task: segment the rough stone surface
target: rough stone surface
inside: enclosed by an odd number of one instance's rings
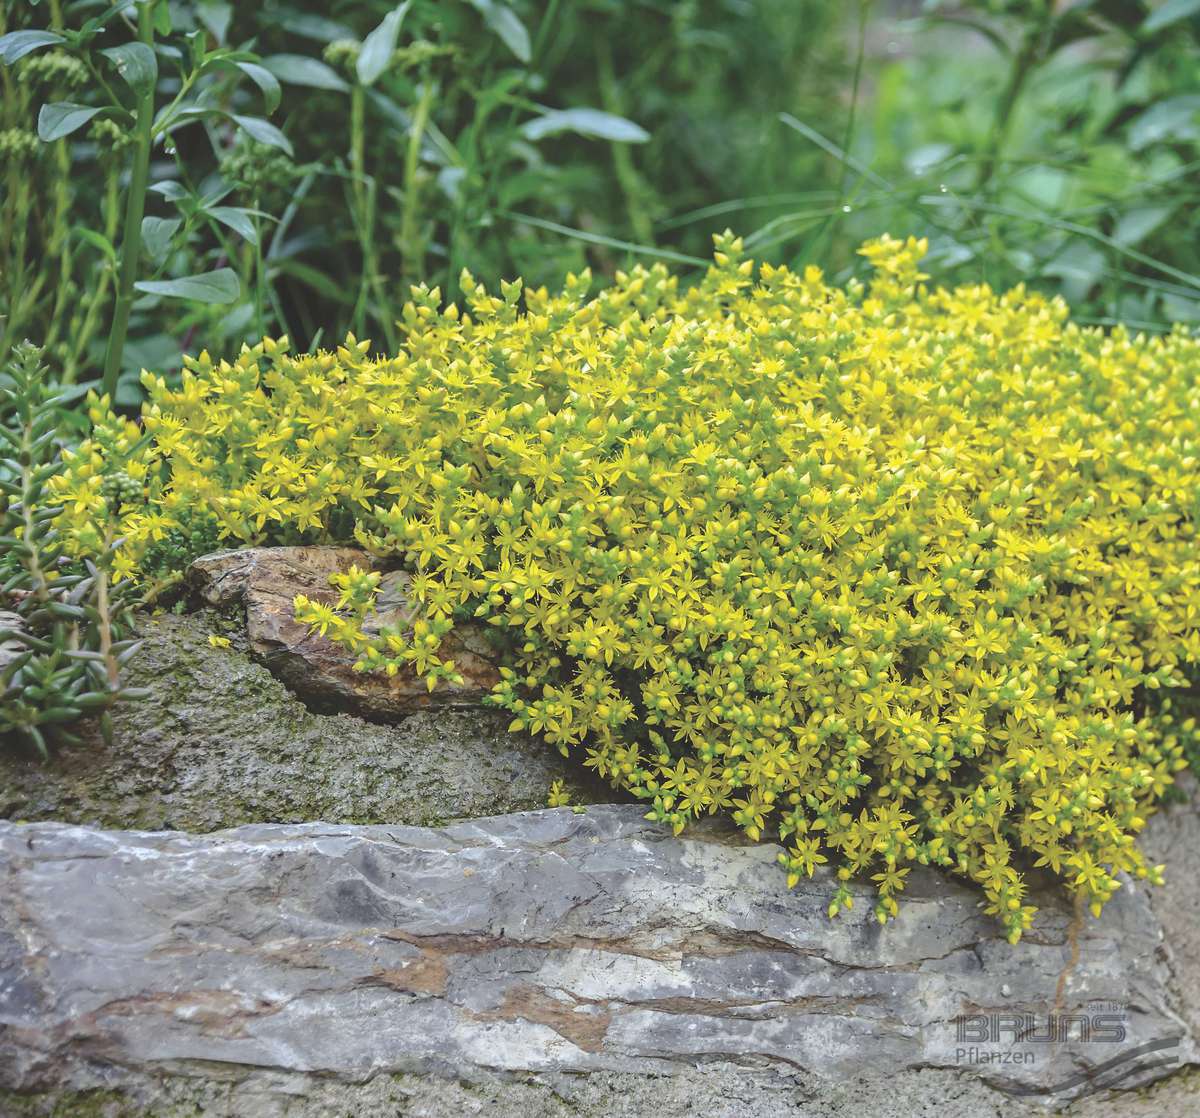
[[[7,668],[18,655],[25,650],[25,646],[18,640],[0,638],[0,672]],[[0,610],[0,630],[8,630],[19,631],[24,629],[24,622],[20,615],[13,612]]]
[[[194,593],[210,606],[223,606],[236,602],[244,606],[249,649],[309,705],[324,710],[351,711],[384,721],[427,708],[477,707],[500,677],[481,626],[460,625],[445,638],[438,655],[453,661],[464,681],[461,685],[443,681],[431,692],[415,673],[363,673],[354,671],[355,657],[326,637],[311,633],[294,619],[294,598],[299,594],[326,605],[335,605],[338,595],[328,579],[357,565],[362,570],[380,570],[377,561],[363,550],[341,547],[276,547],[223,551],[199,558],[190,567],[188,579]],[[417,615],[406,593],[410,580],[404,571],[384,571],[374,612],[363,628],[377,632],[385,626],[407,628]]]
[[[937,1069],[923,1069],[882,1077],[869,1073],[834,1081],[797,1073],[782,1074],[727,1065],[697,1066],[670,1075],[596,1072],[583,1075],[533,1073],[516,1076],[482,1072],[460,1077],[411,1074],[377,1074],[360,1081],[208,1064],[201,1073],[151,1076],[124,1068],[120,1087],[21,1093],[0,1091],[0,1114],[7,1118],[252,1118],[695,1118],[1003,1118],[1045,1116],[1046,1108],[1014,1098],[969,1075]],[[1111,1092],[1067,1106],[1062,1118],[1194,1118],[1200,1111],[1200,1075],[1190,1068],[1143,1090]]]
[[[1043,907],[1034,933],[1012,949],[979,910],[976,892],[934,873],[913,873],[899,920],[882,930],[872,921],[866,889],[848,920],[827,921],[828,880],[818,879],[786,892],[770,844],[745,845],[715,826],[676,838],[646,823],[635,805],[513,814],[449,827],[250,826],[210,836],[108,832],[52,824],[0,825],[0,1085],[12,1113],[34,1113],[47,1099],[118,1107],[141,1093],[143,1112],[310,1116],[330,1114],[679,1114],[683,1098],[712,1115],[860,1114],[864,1090],[879,1114],[1020,1114],[1043,1098],[1009,1093],[1079,1083],[1047,1099],[1061,1103],[1114,1081],[1104,1065],[1120,1056],[1121,1087],[1135,1087],[1195,1061],[1195,1048],[1171,987],[1172,961],[1144,891],[1128,883],[1099,919],[1076,928],[1078,960],[1071,964],[1071,915],[1054,890],[1034,898]],[[1033,1064],[971,1064],[960,1061],[954,1018],[966,1012],[1051,1012],[1065,970],[1060,1010],[1080,1014],[1113,1002],[1124,1006],[1124,1043],[988,1044],[991,1049],[1034,1052]],[[1196,1079],[1187,1069],[1149,1096],[1160,1114],[1196,1098]],[[1157,1040],[1178,1040],[1176,1047],[1134,1060],[1130,1053]]]
[[[430,823],[544,806],[551,781],[562,778],[577,802],[613,798],[609,788],[588,782],[582,769],[530,737],[507,733],[507,718],[488,710],[426,710],[391,725],[373,724],[354,716],[314,714],[249,654],[242,622],[207,612],[183,616],[139,617],[138,628],[146,643],[128,669],[129,683],[151,689],[148,700],[116,708],[114,744],[109,748],[92,732],[82,746],[59,749],[49,764],[0,746],[0,818],[50,819],[120,828],[172,829],[203,832],[251,822],[279,822]],[[208,637],[215,633],[232,641],[229,648],[212,648]]]
[[[1139,843],[1151,863],[1165,863],[1167,886],[1149,891],[1151,902],[1171,949],[1171,964],[1184,1015],[1194,1035],[1200,1036],[1200,876],[1196,871],[1196,860],[1200,855],[1200,799],[1195,778],[1186,772],[1179,781],[1188,801],[1169,805],[1150,818]],[[1200,1116],[1200,1102],[1198,1098],[1194,1112]]]

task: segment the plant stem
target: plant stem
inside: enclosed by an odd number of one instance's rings
[[[355,204],[355,224],[363,260],[363,273],[353,314],[354,332],[361,339],[368,328],[367,321],[369,306],[368,293],[373,294],[376,302],[375,314],[383,329],[389,350],[394,351],[397,341],[380,274],[374,238],[376,195],[376,181],[366,175],[365,166],[365,88],[356,83],[351,94],[351,146],[350,155],[352,182]]]
[[[989,133],[975,186],[976,191],[982,191],[990,182],[993,177],[1010,128],[1014,109],[1026,82],[1039,60],[1044,31],[1044,27],[1040,23],[1025,30],[1019,49],[1014,55],[1006,83],[997,107],[996,113]]]
[[[852,152],[854,142],[857,113],[865,54],[866,33],[873,0],[860,0],[858,12],[857,46],[850,105],[842,147],[845,152]],[[845,199],[849,164],[843,160],[840,169],[840,176],[838,190],[840,206]]]
[[[72,341],[63,365],[63,379],[65,384],[74,384],[76,375],[76,368],[82,361],[92,337],[96,331],[102,308],[106,303],[114,269],[106,263],[91,287],[82,316],[81,325],[72,329]],[[116,235],[119,209],[118,170],[114,165],[106,173],[104,201],[102,207],[104,221],[103,234],[111,243]]]
[[[357,338],[365,332],[365,317],[372,259],[371,233],[367,226],[367,208],[364,163],[365,113],[365,91],[361,84],[355,83],[351,95],[350,157],[351,185],[354,203],[353,218],[362,256],[362,273],[359,279],[359,289],[352,315],[352,325]]]
[[[654,245],[653,223],[643,204],[644,187],[637,172],[629,144],[614,141],[610,146],[616,176],[626,203],[626,210],[633,238],[643,244]],[[606,111],[619,116],[624,114],[624,106],[620,93],[620,84],[616,81],[611,47],[607,38],[602,37],[597,40],[598,73],[603,107]]]
[[[114,694],[120,687],[119,667],[112,651],[112,620],[106,567],[98,562],[95,569],[95,606],[98,620],[97,627],[99,651],[104,661],[109,692]],[[113,546],[114,534],[113,524],[110,520],[106,528],[105,547],[104,555],[108,557]]]
[[[104,393],[114,402],[122,360],[141,248],[141,226],[149,174],[149,164],[154,108],[154,88],[150,87],[138,95],[135,131],[135,143],[121,244],[121,261],[116,304],[106,353],[102,387]],[[153,47],[153,2],[138,5],[138,40],[146,45]]]
[[[427,74],[412,121],[405,163],[404,210],[402,215],[400,236],[402,256],[401,275],[406,285],[419,278],[423,262],[423,253],[418,242],[419,195],[418,173],[421,143],[430,115],[434,93],[434,84]]]
[[[53,308],[43,344],[49,351],[53,347],[58,331],[66,325],[66,308],[73,289],[72,278],[72,260],[69,231],[71,162],[66,139],[54,143],[56,168],[54,191],[54,208],[47,249],[49,255],[58,257],[58,279]],[[56,32],[64,30],[60,0],[50,0],[50,28]]]
[[[256,212],[260,209],[259,200],[256,194],[254,201],[255,214],[253,218],[255,233],[254,251],[255,261],[255,291],[256,331],[260,337],[265,336],[264,305],[265,279],[264,257],[262,247],[262,235],[261,224]]]

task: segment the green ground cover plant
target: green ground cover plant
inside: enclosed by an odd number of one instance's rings
[[[1200,160],[1200,3],[1033,0],[831,4],[818,0],[443,0],[228,3],[223,0],[33,0],[0,9],[0,605],[0,734],[47,750],[76,720],[137,695],[121,685],[133,600],[157,601],[194,556],[229,542],[356,541],[410,569],[426,616],[412,632],[364,633],[375,581],[362,571],[342,581],[339,609],[298,602],[301,617],[355,652],[362,669],[454,677],[440,640],[462,618],[486,619],[510,667],[493,698],[513,719],[645,801],[652,817],[677,828],[705,812],[725,811],[752,837],[780,836],[791,880],[823,864],[875,878],[886,921],[912,864],[937,863],[978,882],[1014,940],[1028,927],[1027,866],[1046,866],[1096,909],[1126,872],[1157,877],[1135,848],[1137,831],[1189,757],[1197,768],[1197,344],[1200,303],[1193,177]],[[721,239],[710,269],[708,231],[729,221],[751,232]]]
[[[1097,913],[1126,873],[1158,879],[1135,845],[1138,832],[1196,743],[1196,723],[1176,708],[1200,670],[1200,344],[1181,330],[1159,337],[1071,324],[1065,303],[1026,289],[928,286],[918,267],[927,245],[884,238],[863,247],[874,278],[834,287],[813,266],[800,273],[746,258],[742,241],[725,234],[703,281],[688,288],[663,265],[633,269],[593,296],[583,273],[557,293],[507,282],[495,295],[464,274],[459,302],[420,286],[402,312],[402,346],[385,358],[352,336],[335,351],[293,355],[284,341],[263,340],[231,362],[190,358],[178,388],[148,373],[141,424],[114,416],[93,398],[96,434],[69,453],[52,485],[61,535],[81,557],[119,535],[114,572],[154,593],[211,545],[353,541],[408,568],[422,616],[411,628],[364,629],[379,575],[358,570],[339,578],[336,608],[297,599],[297,617],[356,653],[361,671],[417,671],[434,687],[457,672],[439,650],[457,620],[488,622],[508,665],[491,699],[529,730],[647,803],[650,817],[674,827],[720,810],[752,837],[781,837],[789,881],[827,862],[843,880],[866,874],[878,884],[877,917],[889,919],[913,864],[939,865],[977,882],[1014,943],[1031,924],[1026,867],[1047,867]],[[830,912],[851,901],[839,887]]]

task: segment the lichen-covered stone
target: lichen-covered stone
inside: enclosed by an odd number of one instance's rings
[[[52,819],[122,828],[174,829],[203,832],[250,822],[326,821],[365,823],[428,823],[544,806],[551,782],[564,779],[577,803],[613,796],[610,789],[588,781],[584,772],[544,744],[506,731],[506,718],[481,708],[426,710],[384,726],[348,714],[328,715],[314,713],[250,655],[242,623],[207,611],[191,615],[140,616],[137,623],[145,644],[128,669],[128,683],[151,690],[147,700],[117,707],[113,745],[107,748],[93,728],[86,727],[84,745],[59,749],[45,765],[32,754],[0,747],[0,818]],[[229,648],[211,647],[208,638],[214,633],[230,640]]]
[[[443,642],[438,654],[453,661],[464,681],[459,685],[442,680],[433,691],[412,671],[391,676],[380,672],[355,672],[355,657],[326,637],[313,633],[294,619],[294,600],[299,593],[321,604],[335,604],[338,595],[328,578],[356,566],[364,570],[381,569],[376,559],[361,550],[346,547],[300,546],[254,548],[217,552],[197,559],[188,571],[189,584],[203,601],[216,607],[236,603],[243,605],[249,649],[313,708],[357,712],[376,719],[394,719],[425,708],[477,707],[500,677],[482,627],[470,624],[458,625]],[[406,593],[410,579],[406,571],[384,570],[375,611],[363,627],[365,632],[377,632],[386,625],[406,627],[416,615]]]
[[[882,1077],[865,1067],[862,1074],[831,1081],[798,1072],[787,1073],[722,1064],[682,1068],[674,1074],[592,1073],[584,1074],[538,1073],[507,1075],[480,1072],[470,1075],[375,1074],[361,1080],[272,1072],[236,1065],[207,1065],[199,1075],[180,1069],[168,1076],[124,1069],[120,1089],[54,1089],[19,1093],[0,1090],[0,1113],[6,1118],[270,1118],[688,1118],[929,1118],[1044,1118],[1046,1110],[1003,1093],[975,1077],[939,1069],[921,1069]],[[1068,1105],[1061,1118],[1194,1118],[1200,1111],[1200,1073],[1190,1068],[1140,1090],[1109,1092]]]
[[[836,922],[824,915],[831,884],[825,875],[785,892],[772,844],[744,844],[717,827],[701,827],[678,838],[644,820],[637,805],[586,809],[530,812],[444,827],[251,826],[209,836],[111,832],[49,824],[0,824],[0,867],[7,903],[0,911],[0,1086],[16,1094],[120,1087],[124,1076],[243,1082],[248,1094],[295,1072],[356,1085],[375,1077],[441,1076],[468,1082],[502,1076],[690,1074],[698,1066],[742,1074],[754,1105],[726,1113],[774,1115],[765,1086],[829,1090],[831,1082],[918,1074],[929,1069],[960,1073],[1005,1093],[1076,1084],[1060,1101],[1096,1090],[1113,1058],[1130,1057],[1123,1086],[1137,1086],[1196,1059],[1190,1031],[1177,1011],[1166,948],[1143,889],[1129,882],[1099,919],[1078,926],[1055,889],[1034,898],[1045,908],[1036,933],[1014,948],[979,907],[975,890],[930,871],[913,872],[899,920],[881,929],[870,916],[869,886],[855,885],[859,905]],[[1112,1002],[1125,1006],[1123,1042],[991,1043],[990,1049],[1034,1052],[1033,1063],[979,1063],[962,1059],[955,1019],[963,1013],[1029,1013],[1042,1022],[1055,1005],[1062,1013],[1091,1013]],[[1139,1060],[1130,1054],[1159,1039],[1175,1045]]]

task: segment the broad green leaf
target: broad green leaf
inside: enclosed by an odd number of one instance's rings
[[[489,0],[470,0],[471,4],[482,14],[487,25],[520,61],[527,64],[531,59],[531,43],[529,33],[520,19],[512,9],[505,4]]]
[[[352,40],[356,37],[353,29],[346,24],[320,16],[299,12],[293,7],[282,7],[270,14],[263,12],[261,17],[293,34],[316,41],[329,43],[340,40]]]
[[[1200,301],[1194,300],[1167,292],[1162,299],[1164,312],[1170,321],[1177,322],[1195,323],[1200,322]]]
[[[281,92],[279,82],[274,74],[269,70],[258,64],[246,61],[239,61],[235,65],[258,86],[263,95],[266,112],[270,115],[278,106],[281,99]]]
[[[365,86],[371,86],[385,70],[396,47],[400,27],[410,3],[406,1],[388,13],[376,28],[368,34],[362,45],[356,66],[357,75],[361,84]]]
[[[1122,214],[1116,223],[1112,235],[1113,240],[1122,245],[1137,245],[1169,218],[1175,209],[1175,205],[1154,205],[1134,207]]]
[[[62,407],[82,398],[90,391],[92,386],[87,383],[71,385],[57,390],[56,394],[50,402],[55,407]]]
[[[1011,55],[1012,49],[1003,34],[984,20],[973,18],[963,12],[955,12],[948,14],[941,14],[934,12],[923,18],[922,23],[927,22],[932,28],[940,26],[974,31],[985,38],[1004,55]]]
[[[196,15],[199,20],[212,35],[215,41],[221,45],[225,43],[233,12],[232,5],[222,0],[200,0],[196,5]]]
[[[172,31],[172,21],[169,3],[157,3],[153,15],[154,29],[160,37],[167,37]]]
[[[565,110],[552,110],[524,124],[520,130],[526,138],[533,141],[565,132],[617,142],[640,143],[648,141],[651,135],[642,128],[626,118],[591,108],[577,108]]]
[[[1057,256],[1042,268],[1043,274],[1060,279],[1064,296],[1072,303],[1082,302],[1090,290],[1099,282],[1106,264],[1106,258],[1100,250],[1080,239],[1073,239]]]
[[[148,254],[158,265],[165,260],[169,250],[171,240],[182,224],[182,220],[178,218],[165,218],[148,216],[143,219],[141,227],[141,238]]]
[[[49,46],[63,43],[65,40],[63,36],[54,32],[39,30],[20,30],[0,36],[0,64],[11,65],[33,51]]]
[[[234,191],[235,187],[231,184],[218,177],[207,179],[201,186],[199,196],[200,209],[206,209],[221,202],[225,198]]]
[[[256,318],[256,309],[254,304],[247,302],[238,305],[222,319],[217,328],[220,336],[227,338],[235,337],[246,338],[251,331]]]
[[[140,369],[152,369],[160,373],[167,373],[180,369],[181,363],[179,337],[163,333],[157,333],[129,339],[126,344],[122,365],[135,383],[135,389],[140,383]]]
[[[116,250],[110,240],[99,232],[84,226],[74,226],[71,231],[73,235],[99,249],[111,263],[115,266],[117,262]]]
[[[239,207],[217,206],[207,207],[204,212],[217,221],[232,229],[253,246],[258,244],[258,233],[249,211]]]
[[[1200,0],[1167,0],[1162,5],[1151,13],[1142,24],[1141,31],[1148,33],[1153,33],[1183,19],[1200,14]]]
[[[1192,140],[1200,138],[1200,94],[1182,94],[1158,101],[1132,121],[1129,127],[1129,143],[1133,150],[1138,151],[1152,144],[1167,140]]]
[[[275,54],[262,60],[263,67],[270,71],[280,82],[342,92],[349,91],[350,85],[340,77],[334,69],[319,59],[293,54]]]
[[[38,137],[46,142],[57,140],[74,132],[103,110],[97,107],[84,106],[67,102],[44,104],[39,112],[38,123]]]
[[[951,144],[939,142],[932,142],[918,147],[906,153],[904,163],[910,173],[916,176],[923,176],[948,159],[954,154],[954,148]]]
[[[134,285],[135,289],[147,294],[186,299],[203,303],[222,304],[234,302],[240,296],[240,284],[236,273],[231,268],[221,268],[208,272],[172,280],[152,281],[140,281]]]
[[[189,192],[178,182],[174,180],[166,180],[149,186],[148,190],[159,194],[167,200],[174,201],[189,197]]]
[[[119,74],[136,93],[143,94],[154,87],[158,74],[157,61],[152,49],[144,43],[133,42],[102,50],[100,53],[110,60]]]
[[[278,127],[261,118],[231,114],[231,118],[241,128],[256,141],[265,145],[281,149],[290,156],[294,154],[292,144]]]

